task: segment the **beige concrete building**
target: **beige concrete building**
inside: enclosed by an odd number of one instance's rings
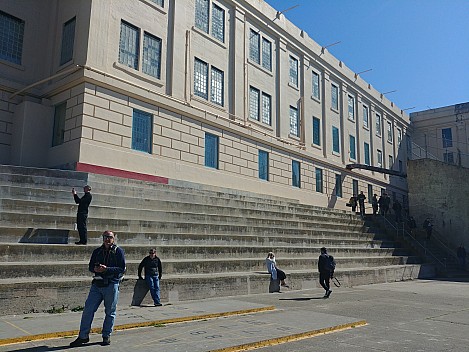
[[[412,158],[428,158],[441,161],[447,163],[469,168],[469,102],[449,106],[412,113],[410,115],[413,131]]]
[[[0,163],[28,166],[66,168],[166,182],[176,179],[294,198],[306,203],[341,208],[352,194],[362,190],[367,196],[384,191],[406,201],[407,185],[405,178],[359,169],[347,170],[346,165],[352,163],[364,164],[406,172],[407,145],[409,118],[404,112],[284,17],[262,0],[2,0],[0,6]]]

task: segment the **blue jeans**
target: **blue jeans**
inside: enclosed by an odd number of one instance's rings
[[[79,338],[88,338],[94,316],[102,301],[104,301],[105,313],[105,318],[103,323],[102,334],[103,337],[109,337],[112,332],[116,315],[116,310],[119,294],[119,283],[112,283],[105,287],[98,287],[94,284],[92,284],[85,305],[82,315],[80,327]]]
[[[159,277],[157,276],[149,276],[145,275],[145,280],[149,288],[154,304],[160,304],[160,296]]]

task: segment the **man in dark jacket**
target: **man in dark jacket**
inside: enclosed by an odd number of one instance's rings
[[[91,188],[88,184],[84,188],[84,195],[80,198],[77,194],[76,190],[72,187],[72,193],[76,204],[78,204],[77,217],[76,221],[77,225],[77,229],[79,233],[80,239],[77,243],[76,241],[75,244],[80,245],[87,245],[87,225],[88,209],[91,202],[92,201]]]
[[[333,269],[332,264],[334,260],[333,257],[328,255],[326,247],[321,247],[321,254],[318,261],[318,269],[320,276],[319,278],[320,284],[325,290],[324,298],[328,298],[332,292],[330,289],[330,280],[334,273]]]
[[[79,334],[76,340],[69,344],[72,347],[77,347],[89,342],[89,335],[94,315],[101,303],[104,301],[105,313],[105,317],[102,330],[103,345],[110,345],[110,336],[112,332],[116,315],[116,310],[119,294],[119,285],[126,269],[125,256],[124,252],[121,248],[114,244],[115,238],[114,233],[106,230],[103,234],[103,245],[93,251],[89,264],[89,271],[95,274],[83,311],[81,321]]]
[[[153,248],[149,250],[149,255],[144,258],[140,264],[138,268],[138,278],[143,279],[141,275],[143,267],[145,270],[145,280],[147,284],[151,294],[155,306],[162,306],[160,299],[160,292],[159,281],[162,276],[162,265],[160,259],[156,255],[156,250],[157,249]]]

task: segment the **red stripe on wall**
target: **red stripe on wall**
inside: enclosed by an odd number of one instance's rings
[[[134,172],[118,169],[100,166],[77,162],[76,165],[76,171],[93,173],[111,176],[133,179],[164,184],[168,184],[169,179],[164,177],[156,176]]]

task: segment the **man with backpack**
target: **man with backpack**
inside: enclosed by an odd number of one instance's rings
[[[335,262],[333,256],[328,255],[326,247],[321,247],[321,254],[318,261],[319,281],[321,286],[325,289],[325,293],[324,298],[329,298],[332,291],[330,288],[330,280],[333,276],[335,268]]]

